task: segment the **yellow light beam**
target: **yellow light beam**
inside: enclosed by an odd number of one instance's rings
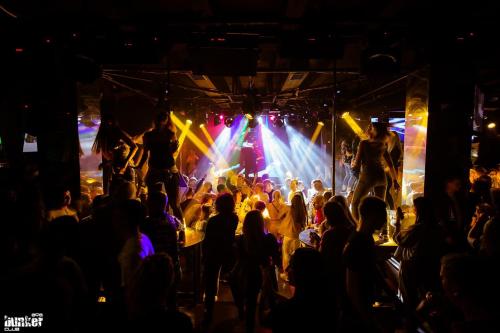
[[[324,123],[319,121],[314,132],[311,138],[311,145],[313,145],[316,141],[324,125]]]
[[[178,156],[183,144],[185,140],[190,127],[193,121],[187,120],[186,123],[183,128],[181,134],[178,139],[179,145],[178,149],[176,153],[174,153],[174,158],[175,160]]]
[[[216,161],[216,157],[214,155],[202,140],[199,139],[192,131],[188,129],[186,133],[187,138],[190,139],[197,148],[212,161]],[[175,114],[171,113],[171,117],[172,121],[179,129],[183,130],[185,126],[182,122]]]
[[[344,112],[341,116],[342,119],[350,126],[354,133],[360,137],[362,140],[367,139],[367,135],[366,134],[357,123],[350,115],[349,112]]]
[[[222,160],[224,168],[228,168],[228,164],[226,160],[221,152],[218,148],[216,144],[208,131],[205,126],[200,126],[200,128],[203,134],[211,146],[210,146],[215,154],[217,156]]]
[[[215,143],[213,139],[209,133],[205,126],[200,126],[201,130],[207,140],[212,147],[216,146],[215,145]]]

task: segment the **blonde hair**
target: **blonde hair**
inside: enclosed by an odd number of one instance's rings
[[[281,201],[282,199],[282,195],[280,190],[276,190],[274,191],[273,191],[272,195],[272,199],[274,200]]]

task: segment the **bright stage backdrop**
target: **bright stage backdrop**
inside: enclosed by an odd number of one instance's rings
[[[234,118],[233,126],[227,128],[222,121],[218,126],[210,122],[202,127],[204,134],[198,136],[204,138],[214,158],[210,158],[204,154],[200,161],[198,168],[200,177],[204,176],[203,171],[207,170],[207,179],[211,181],[230,170],[236,173],[244,174],[244,170],[241,162],[241,151],[248,147],[253,147],[259,176],[266,174],[282,182],[286,177],[302,179],[308,186],[312,180],[318,178],[329,183],[331,176],[331,157],[321,145],[321,130],[324,125],[317,125],[316,129],[312,128],[308,131],[291,125],[285,119],[283,127],[274,126],[270,116],[261,116],[257,118],[257,126],[250,128],[248,119],[244,115],[239,115]],[[214,144],[209,144],[212,139]]]

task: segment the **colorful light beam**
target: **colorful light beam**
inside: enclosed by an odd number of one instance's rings
[[[367,139],[367,135],[366,134],[357,123],[350,115],[349,112],[344,112],[341,116],[341,117],[350,127],[356,135],[362,139],[362,140]]]
[[[191,130],[187,129],[186,134],[187,138],[191,140],[196,147],[208,158],[212,161],[216,161],[216,158],[212,152],[207,145],[194,134]],[[184,130],[185,126],[179,118],[173,113],[171,113],[171,117],[172,121],[181,131]]]

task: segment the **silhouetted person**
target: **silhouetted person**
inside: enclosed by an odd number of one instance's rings
[[[349,331],[376,331],[377,329],[373,315],[372,305],[374,302],[375,285],[377,277],[376,257],[375,254],[376,249],[373,237],[373,233],[384,226],[387,221],[386,203],[378,197],[366,197],[362,202],[359,208],[360,220],[360,225],[358,230],[350,238],[344,250],[343,256],[343,260],[346,267],[346,284],[349,306],[344,314],[344,319],[350,321],[350,328],[345,328]]]
[[[97,154],[102,153],[102,163],[100,166],[103,171],[103,186],[104,194],[108,194],[110,193],[109,189],[114,171],[121,175],[132,160],[138,149],[131,137],[119,127],[115,120],[108,112],[101,113],[103,117],[92,147],[92,152]],[[116,154],[116,148],[125,145],[129,148],[124,156],[124,160],[119,163],[115,162]],[[102,104],[109,102],[107,98],[103,98]],[[103,109],[107,108],[103,105],[102,105]]]
[[[345,291],[345,268],[342,259],[343,250],[350,236],[355,230],[344,210],[340,204],[331,201],[326,203],[323,209],[326,219],[326,224],[329,225],[329,229],[323,233],[319,249],[323,259],[325,270],[329,284],[331,299],[337,301],[333,304],[336,311],[341,305],[341,301],[346,298]]]
[[[175,279],[174,267],[171,259],[166,253],[160,253],[144,258],[133,280],[130,302],[131,306],[131,325],[129,326],[130,332],[167,332],[186,333],[193,332],[193,326],[189,317],[183,313],[179,312],[169,304],[169,299]]]
[[[499,291],[498,280],[498,269],[492,266],[497,263],[487,261],[482,258],[472,256],[465,254],[450,254],[442,258],[441,265],[441,280],[444,293],[448,299],[460,312],[464,320],[453,322],[451,332],[467,333],[480,332],[491,333],[500,331],[500,325],[498,319],[500,308],[498,304]]]
[[[168,204],[168,198],[164,192],[160,191],[153,191],[148,194],[147,203],[149,214],[144,223],[140,226],[143,233],[148,236],[152,243],[155,253],[165,253],[169,255],[174,265],[175,278],[175,282],[171,289],[172,291],[172,300],[175,305],[175,294],[177,285],[181,277],[179,258],[179,250],[177,232],[178,226],[180,222],[174,217],[166,212],[166,208]]]
[[[469,244],[476,253],[479,252],[481,238],[486,224],[490,219],[494,217],[494,211],[491,205],[484,203],[477,205],[477,206],[471,222],[470,228],[467,234],[467,240]]]
[[[264,227],[264,219],[260,211],[254,210],[247,214],[243,223],[243,234],[236,240],[237,256],[237,262],[233,270],[231,287],[240,318],[245,318],[247,332],[253,332],[255,324],[255,318],[257,303],[257,297],[262,287],[264,282],[267,282],[266,288],[270,288],[268,274],[274,270],[269,268],[273,268],[277,257],[278,247],[276,239],[272,234],[266,234]],[[261,304],[264,298],[261,297]]]
[[[176,129],[172,122],[169,112],[163,112],[158,114],[155,122],[155,126],[153,130],[144,134],[144,153],[141,165],[147,160],[149,169],[146,178],[146,183],[149,188],[153,188],[156,183],[163,182],[169,199],[169,205],[175,215],[179,220],[183,221],[183,215],[179,205],[180,201],[179,191],[180,177],[179,172],[176,166],[174,155],[179,147],[179,143],[176,137]]]
[[[113,214],[113,223],[116,227],[123,244],[117,258],[120,265],[121,277],[121,285],[124,290],[126,299],[127,298],[132,280],[144,258],[150,255],[154,254],[154,249],[150,240],[147,236],[139,231],[139,226],[144,223],[145,216],[145,209],[139,201],[133,200],[128,200],[117,205]]]
[[[72,216],[78,221],[77,211],[70,207],[71,203],[71,194],[69,190],[62,188],[57,188],[52,191],[51,199],[48,205],[50,209],[47,212],[46,220],[50,222],[56,218],[63,216]]]
[[[444,191],[438,199],[435,205],[438,221],[444,229],[449,252],[450,251],[459,252],[466,250],[467,248],[466,236],[464,231],[466,223],[466,202],[462,194],[462,184],[460,179],[454,176],[450,176],[445,181]]]
[[[425,296],[426,292],[437,292],[440,288],[439,278],[440,260],[445,252],[445,243],[443,230],[438,224],[433,212],[434,212],[431,202],[426,197],[419,197],[414,200],[414,207],[416,219],[415,224],[405,231],[400,231],[400,225],[396,224],[396,231],[394,239],[401,249],[402,255],[399,276],[399,286],[404,302],[410,311],[415,311],[420,300]]]
[[[326,303],[327,298],[323,289],[325,284],[322,259],[319,252],[310,248],[298,248],[291,257],[288,273],[290,283],[295,289],[293,297],[276,306],[271,312],[269,320],[273,333],[308,332],[335,332],[335,320],[332,315],[328,310]]]
[[[380,123],[372,123],[368,129],[369,139],[361,141],[355,158],[352,163],[352,169],[356,172],[360,172],[359,176],[359,180],[355,190],[352,202],[352,211],[355,219],[359,218],[358,208],[362,199],[369,194],[372,189],[376,196],[385,201],[385,197],[387,186],[387,181],[384,169],[384,162],[389,166],[395,189],[399,189],[399,185],[397,182],[397,173],[393,166],[392,161],[387,150],[387,141],[389,137],[389,133],[384,125]]]
[[[218,282],[219,274],[223,265],[228,265],[231,260],[232,247],[235,237],[235,233],[238,223],[238,218],[234,211],[235,206],[233,198],[231,194],[223,194],[217,198],[215,205],[217,214],[209,219],[207,223],[204,241],[202,245],[203,257],[203,279],[205,290],[205,315],[204,320],[205,324],[209,324],[212,319],[214,305],[218,287]]]

